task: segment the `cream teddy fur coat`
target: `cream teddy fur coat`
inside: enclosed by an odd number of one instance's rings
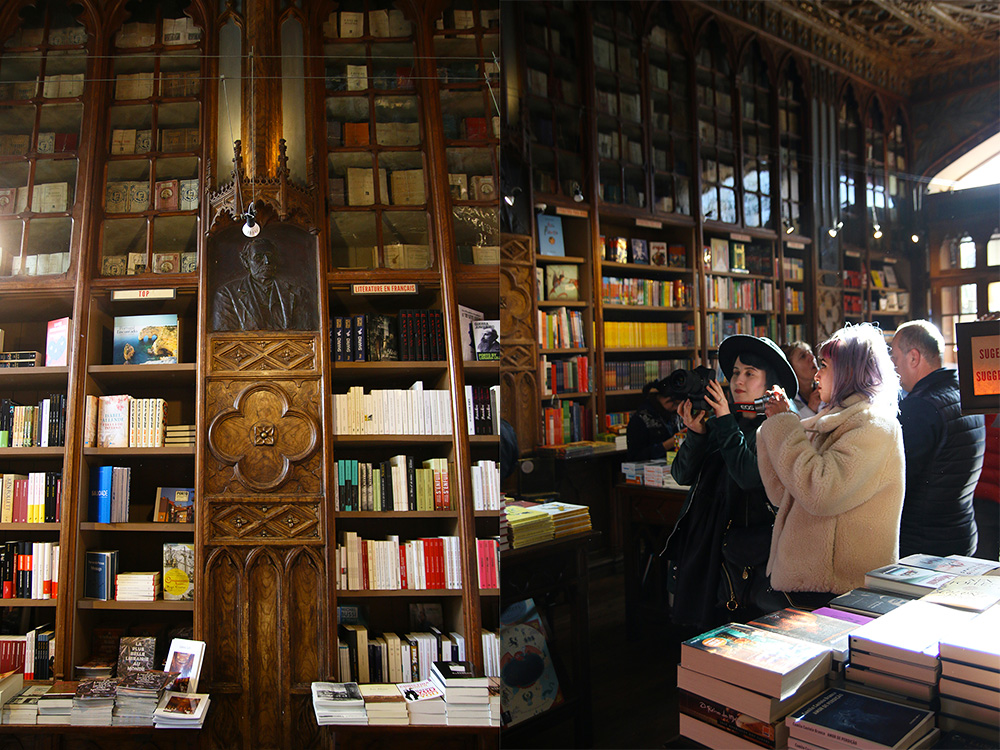
[[[898,561],[900,519],[904,494],[904,459],[901,429],[896,416],[857,395],[848,398],[843,407],[828,407],[815,416],[800,421],[794,413],[779,414],[767,419],[757,432],[757,452],[759,468],[768,498],[777,509],[767,568],[774,590],[842,593],[863,585],[866,571]]]

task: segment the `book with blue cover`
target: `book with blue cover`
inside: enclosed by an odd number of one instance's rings
[[[538,251],[540,255],[553,256],[565,256],[565,252],[562,217],[540,214],[537,216],[538,236]]]
[[[173,364],[179,361],[179,336],[178,317],[175,313],[154,315],[121,316],[114,318],[113,347],[113,364]]]
[[[90,501],[88,507],[88,521],[99,523],[111,523],[111,495],[113,480],[113,466],[96,466],[91,469],[90,486]]]
[[[840,689],[834,687],[787,717],[790,736],[827,747],[907,748],[934,728],[935,715],[933,711],[923,710]]]

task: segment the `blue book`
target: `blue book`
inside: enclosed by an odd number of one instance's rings
[[[538,251],[540,255],[553,256],[565,256],[565,251],[562,221],[561,217],[539,214],[537,218],[538,232]]]
[[[178,363],[179,344],[178,316],[174,314],[162,314],[115,317],[113,336],[113,364],[159,364]]]
[[[113,481],[113,466],[98,466],[92,468],[90,480],[90,502],[88,508],[88,518],[90,522],[105,523],[111,523],[111,493]]]
[[[117,573],[117,551],[86,551],[86,571],[84,596],[91,599],[106,600],[114,599],[114,585]]]

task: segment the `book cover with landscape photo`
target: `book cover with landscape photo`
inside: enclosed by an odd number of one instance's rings
[[[178,316],[173,314],[114,317],[113,351],[113,364],[172,364],[179,362],[179,333]]]

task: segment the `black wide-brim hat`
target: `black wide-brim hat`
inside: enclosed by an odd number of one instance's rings
[[[778,380],[778,384],[782,386],[790,400],[796,396],[798,387],[797,377],[785,355],[775,343],[768,338],[742,334],[735,334],[723,340],[719,348],[719,364],[724,375],[729,378],[737,358],[744,352],[753,354],[764,360],[774,372]]]

